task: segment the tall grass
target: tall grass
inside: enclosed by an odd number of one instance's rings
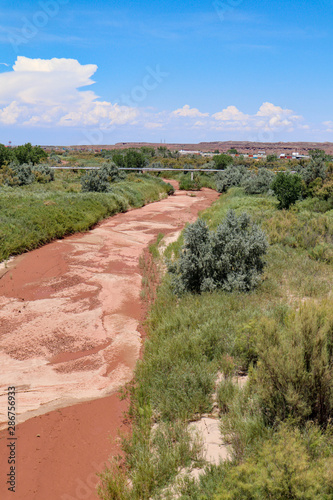
[[[293,393],[308,404],[319,385],[317,376],[322,366],[324,376],[330,369],[328,360],[325,366],[320,360],[322,334],[317,335],[313,329],[312,346],[318,345],[318,355],[315,359],[313,370],[297,375],[295,367],[302,368],[302,356],[305,352],[304,329],[287,327],[300,309],[302,303],[315,305],[330,298],[333,280],[333,269],[326,259],[314,258],[303,234],[305,215],[296,209],[290,215],[278,212],[276,199],[269,196],[246,196],[242,189],[234,188],[224,195],[201,216],[215,229],[231,207],[239,214],[245,211],[268,232],[271,241],[262,285],[249,293],[229,293],[218,291],[198,295],[186,294],[179,299],[172,293],[169,276],[164,277],[147,322],[148,339],[145,344],[144,355],[136,368],[134,384],[128,389],[131,400],[130,416],[133,424],[133,436],[124,448],[127,452],[126,471],[134,489],[127,486],[122,491],[131,498],[153,499],[168,498],[163,492],[167,482],[171,483],[181,499],[244,498],[287,498],[282,496],[269,496],[278,486],[278,480],[270,492],[270,479],[263,474],[265,462],[274,468],[274,453],[269,453],[270,448],[277,451],[280,467],[289,467],[289,454],[295,453],[296,468],[291,477],[301,484],[307,480],[318,500],[329,498],[333,491],[329,482],[326,486],[333,448],[322,452],[319,443],[330,439],[330,426],[324,431],[315,426],[310,438],[306,421],[314,416],[311,404],[302,416],[305,427],[297,434],[295,419],[277,434],[278,420],[288,418],[288,413],[276,412],[274,418],[268,419],[264,409],[269,408],[271,417],[280,389],[297,407],[298,401],[292,399],[291,389],[303,387],[305,392]],[[215,386],[218,373],[224,373],[224,378],[216,391],[224,436],[233,446],[233,462],[208,468],[199,483],[185,476],[176,488],[175,477],[180,464],[163,458],[168,474],[163,473],[163,483],[152,471],[156,449],[150,434],[152,427],[181,425],[187,430],[187,422],[213,410]],[[273,342],[267,344],[262,325],[275,325],[275,331],[285,332],[280,347],[273,348]],[[102,491],[104,500],[127,498],[110,486],[110,472],[105,472]],[[232,385],[232,374],[248,372],[250,381],[243,390]],[[327,238],[324,222],[315,216],[308,224],[320,238]],[[280,217],[292,217],[295,223],[282,227],[278,239],[273,237]],[[252,496],[247,496],[242,488],[242,476],[249,491],[256,476],[259,482]],[[168,256],[180,254],[181,239],[166,250]],[[138,436],[144,436],[147,431],[149,436],[144,455]],[[332,349],[332,333],[325,325],[327,335],[326,352]],[[179,437],[174,434],[168,445],[176,450],[180,445]],[[284,385],[273,383],[278,379],[273,369],[274,361]],[[273,378],[263,376],[260,366],[270,369]],[[188,452],[186,456],[192,460],[192,467],[196,466],[195,455]],[[296,244],[291,244],[287,238],[297,234]],[[308,498],[299,486],[300,495],[289,498]],[[284,439],[289,452],[283,453]],[[328,394],[324,384],[322,394]],[[302,463],[308,472],[302,473]],[[288,357],[291,352],[295,365]],[[318,446],[316,454],[312,454],[312,450]],[[289,472],[282,479],[289,480]],[[149,484],[149,490],[144,490],[145,484]],[[325,493],[320,497],[320,487]],[[161,463],[158,470],[165,470]],[[226,367],[226,359],[232,368]]]
[[[38,247],[57,238],[77,232],[86,231],[104,218],[127,210],[131,207],[140,207],[147,203],[156,201],[166,196],[171,187],[161,180],[144,176],[135,178],[131,181],[125,181],[114,184],[113,188],[111,193],[82,193],[77,191],[79,176],[72,173],[71,175],[65,174],[43,187],[37,184],[22,187],[29,189],[15,188],[0,188],[0,261],[21,253]]]

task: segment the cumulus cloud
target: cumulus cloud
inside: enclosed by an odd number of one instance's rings
[[[290,131],[296,129],[305,129],[309,126],[303,123],[303,118],[290,109],[285,109],[272,103],[264,102],[255,114],[246,114],[234,105],[230,105],[219,111],[212,114],[202,112],[198,109],[187,104],[172,112],[147,108],[131,107],[131,104],[123,105],[106,101],[97,96],[94,91],[85,89],[94,84],[93,76],[98,68],[95,64],[81,65],[78,60],[65,58],[35,59],[19,56],[11,70],[0,73],[0,124],[10,126],[15,125],[53,127],[93,127],[103,130],[115,126],[130,125],[142,129],[151,130],[170,127],[174,129],[183,125],[186,117],[186,125],[196,131],[236,131],[258,135],[263,131],[272,134],[279,131]],[[333,122],[324,122],[329,132],[333,130]]]
[[[34,59],[18,56],[12,71],[0,74],[0,123],[6,124],[37,125],[83,126],[90,125],[104,127],[111,125],[119,125],[132,122],[138,115],[137,109],[104,101],[99,101],[97,95],[92,91],[79,89],[93,84],[92,75],[97,71],[97,66],[93,64],[82,65],[75,59],[54,58],[49,60]]]
[[[260,107],[256,115],[257,116],[270,117],[276,115],[289,115],[293,113],[291,110],[285,109],[268,102],[264,102]]]
[[[259,131],[259,130],[270,131],[281,130],[286,129],[290,131],[294,128],[304,128],[308,126],[300,124],[304,117],[294,114],[293,110],[283,108],[268,102],[264,102],[256,113],[252,115],[246,114],[241,111],[235,106],[231,105],[221,111],[214,114],[212,116],[218,123],[211,126],[217,130]]]
[[[209,113],[204,113],[200,112],[197,108],[190,108],[190,106],[186,104],[183,107],[176,110],[171,113],[175,116],[186,117],[194,118],[199,117],[205,117],[209,116]]]
[[[236,106],[231,105],[221,111],[216,113],[212,115],[215,120],[224,121],[247,121],[249,117],[249,115],[247,115],[238,110]]]
[[[264,119],[258,121],[258,125],[267,128],[281,128],[285,127],[290,128],[294,127],[297,123],[303,119],[303,117],[295,114],[292,110],[288,109],[284,109],[280,107],[268,102],[264,102],[261,106],[256,114],[257,117],[261,117]]]

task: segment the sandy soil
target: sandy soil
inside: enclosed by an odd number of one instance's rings
[[[126,403],[118,400],[116,392],[132,378],[134,366],[139,356],[142,343],[140,327],[144,312],[140,298],[141,280],[139,258],[145,248],[161,232],[170,236],[179,231],[187,221],[194,221],[199,211],[210,205],[218,197],[215,192],[205,189],[193,196],[181,191],[165,200],[110,218],[88,233],[75,235],[53,243],[13,260],[7,269],[2,269],[0,283],[0,419],[3,430],[0,434],[1,451],[0,456],[0,497],[30,500],[66,500],[95,498],[96,470],[100,471],[109,454],[120,450],[116,443],[111,444],[107,436],[117,437],[117,430],[123,426],[122,412],[126,409]],[[6,391],[7,386],[17,386],[17,484],[15,496],[7,490],[6,480],[7,468]]]

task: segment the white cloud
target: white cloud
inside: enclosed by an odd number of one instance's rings
[[[193,126],[193,127],[197,127],[196,128],[198,127],[200,128],[208,125],[206,124],[208,123],[206,123],[202,121],[199,120],[195,122]]]
[[[11,71],[0,72],[0,125],[40,126],[49,127],[90,127],[106,130],[113,126],[131,125],[141,130],[151,130],[170,127],[174,129],[184,122],[179,118],[186,118],[187,128],[199,131],[227,131],[246,133],[252,132],[256,136],[267,132],[273,136],[280,131],[305,130],[309,126],[301,122],[303,118],[292,111],[265,101],[254,115],[246,114],[232,104],[211,115],[192,108],[187,104],[173,112],[146,108],[133,107],[110,102],[100,99],[93,90],[81,89],[94,84],[93,77],[98,67],[94,64],[81,65],[76,59],[57,58],[49,59],[30,59],[19,55]],[[333,131],[333,122],[323,123],[329,131]]]
[[[17,119],[20,115],[24,109],[19,107],[16,101],[13,101],[11,104],[1,110],[0,111],[0,122],[1,122],[7,125],[11,125],[16,123]]]
[[[223,112],[218,112],[212,115],[215,120],[224,121],[247,121],[249,117],[249,115],[247,115],[238,110],[235,106],[231,105],[226,108],[221,111]]]
[[[164,125],[161,123],[151,122],[147,122],[144,124],[145,128],[149,129],[153,129],[160,128]]]
[[[328,132],[333,132],[333,121],[329,120],[330,121],[325,121],[324,120],[323,125],[325,125],[327,133]]]
[[[176,110],[171,113],[171,114],[175,116],[186,117],[194,118],[197,117],[205,117],[209,116],[209,114],[200,112],[197,108],[190,108],[190,106],[186,104],[183,107]]]
[[[269,117],[277,115],[289,115],[293,113],[291,110],[285,109],[268,102],[264,102],[260,107],[256,115],[257,116]]]
[[[87,90],[83,91],[79,88],[95,83],[90,77],[97,71],[97,66],[93,64],[82,65],[75,59],[59,59],[55,58],[48,60],[34,59],[18,56],[12,71],[0,74],[0,123],[8,124],[78,126],[97,126],[102,128],[112,125],[120,125],[132,122],[139,114],[138,109],[99,100],[97,95],[93,91]]]
[[[258,121],[257,125],[265,129],[288,128],[288,126],[291,130],[294,125],[299,125],[299,121],[303,120],[302,116],[294,114],[292,110],[288,109],[284,109],[280,107],[268,102],[264,102],[261,106],[256,114],[257,117],[264,118]]]

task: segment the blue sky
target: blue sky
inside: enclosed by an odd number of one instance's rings
[[[291,141],[333,141],[332,58],[332,41],[333,3],[329,1],[276,2],[244,0],[188,1],[158,1],[18,0],[8,1],[0,7],[0,136],[0,142],[18,144],[29,141],[35,144],[110,144],[121,141],[190,142],[221,140]]]

